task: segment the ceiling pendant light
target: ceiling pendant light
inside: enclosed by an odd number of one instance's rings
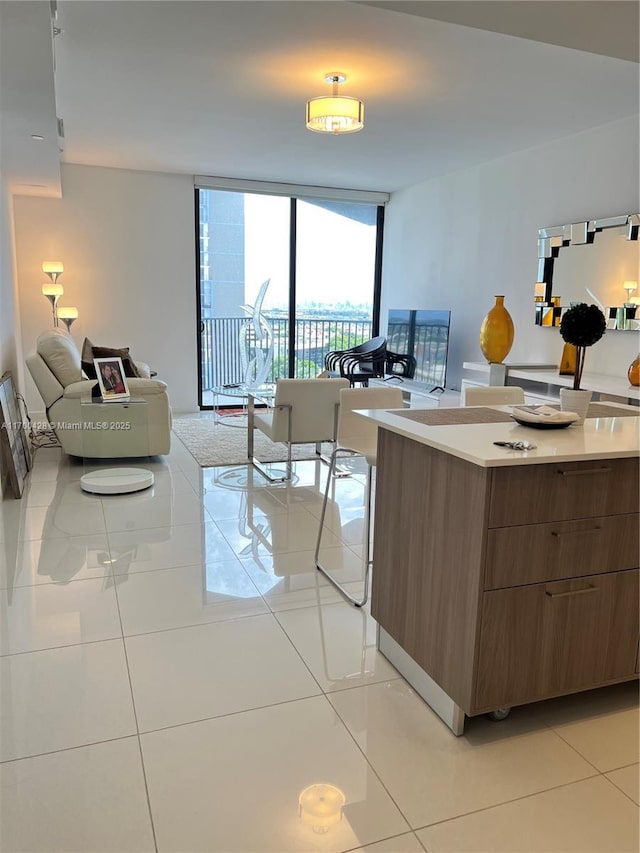
[[[332,85],[332,95],[313,98],[306,103],[306,126],[310,131],[335,134],[356,132],[364,128],[364,103],[357,98],[339,95],[338,86],[346,80],[346,76],[339,72],[332,72],[325,75],[325,80]]]

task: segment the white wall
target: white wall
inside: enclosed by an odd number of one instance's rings
[[[0,174],[0,344],[0,375],[11,370],[17,390],[22,390],[23,367],[21,352],[19,320],[19,302],[15,261],[14,225],[12,200],[5,180]]]
[[[41,284],[47,279],[41,271],[42,260],[61,260],[66,267],[60,281],[66,291],[59,304],[77,306],[80,315],[70,331],[80,348],[86,335],[96,346],[129,346],[133,357],[149,363],[167,383],[173,411],[197,411],[197,374],[194,195],[192,177],[185,176],[71,165],[64,165],[62,175],[63,199],[15,198],[16,251],[21,310],[22,333],[25,355],[34,348],[37,336],[51,325],[51,308],[41,293]],[[26,380],[29,408],[36,412],[44,406],[29,375]]]
[[[480,323],[494,301],[493,295],[502,293],[515,325],[515,341],[507,362],[558,362],[563,345],[558,330],[534,326],[533,292],[537,274],[537,230],[542,227],[639,211],[638,120],[636,116],[464,171],[434,179],[394,193],[386,211],[382,305],[382,328],[389,308],[452,309],[447,386],[459,387],[463,361],[484,361],[478,342]],[[587,353],[586,371],[624,376],[638,349],[639,334],[631,332],[610,332]]]

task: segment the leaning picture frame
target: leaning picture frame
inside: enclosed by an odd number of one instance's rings
[[[0,379],[0,466],[2,470],[6,469],[13,494],[17,498],[22,498],[25,480],[32,465],[31,450],[18,403],[16,392],[11,373],[7,372]]]
[[[119,400],[128,398],[130,394],[124,371],[123,363],[121,357],[103,357],[93,359],[101,395],[104,401]]]

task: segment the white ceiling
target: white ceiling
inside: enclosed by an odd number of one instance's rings
[[[424,17],[426,6],[439,6],[441,17],[467,6],[487,6],[484,26],[497,26],[489,14],[495,3],[454,2],[381,4],[386,8],[351,2],[302,2],[182,0],[109,2],[60,2],[58,24],[65,31],[56,40],[56,112],[65,119],[65,162],[193,174],[203,174],[388,191],[638,113],[638,66],[633,62]],[[329,89],[323,75],[336,69],[349,75],[343,91],[365,101],[365,130],[339,137],[311,133],[304,128],[304,101]],[[525,21],[536,15],[536,34],[549,2],[516,2],[498,3],[510,11],[509,28],[522,34]],[[629,28],[628,10],[639,4],[597,0],[586,5],[612,9],[602,50],[611,52],[611,31]],[[556,39],[563,28],[557,21],[548,33]],[[0,4],[25,7],[49,4],[13,2]]]
[[[41,2],[0,2],[0,169],[7,177],[14,192],[25,195],[60,195],[60,170],[54,86],[52,34],[49,4]],[[32,134],[43,136],[43,140],[32,140]]]
[[[550,0],[545,3],[535,0],[460,0],[451,3],[440,0],[355,0],[367,5],[478,28],[632,61],[638,62],[639,44],[639,5],[637,0]]]

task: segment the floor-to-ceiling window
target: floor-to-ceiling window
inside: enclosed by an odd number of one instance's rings
[[[241,356],[242,329],[263,288],[262,312],[268,322],[272,337],[272,360],[267,382],[279,376],[313,377],[322,369],[324,354],[331,349],[346,348],[367,339],[377,332],[383,210],[380,204],[201,188],[196,189],[199,269],[200,403],[203,408],[214,404],[214,389],[243,382],[245,366]]]
[[[372,337],[373,331],[376,272],[377,207],[369,205],[299,199],[296,204],[295,347],[295,376],[314,375],[322,364],[326,352],[353,346]]]

